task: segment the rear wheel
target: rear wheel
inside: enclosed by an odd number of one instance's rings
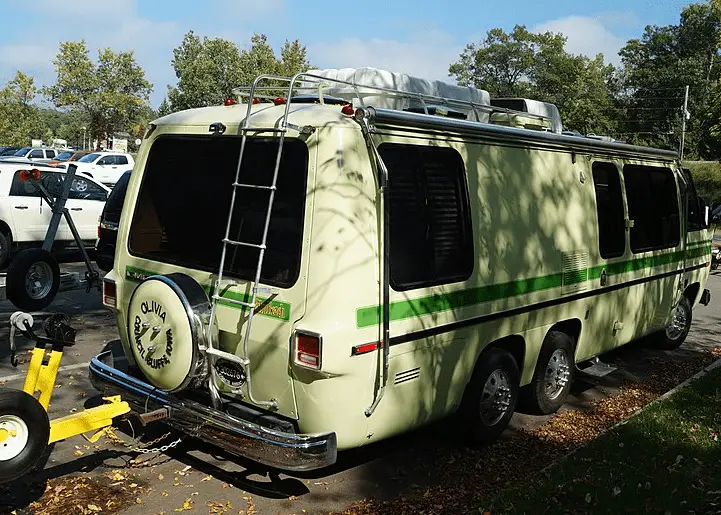
[[[521,400],[524,406],[530,411],[537,414],[548,414],[556,412],[564,403],[570,391],[574,368],[574,349],[573,340],[566,333],[553,330],[548,333],[541,349],[532,381],[522,389]]]
[[[9,260],[10,252],[11,240],[9,236],[1,232],[0,233],[0,268],[4,268],[7,264]]]
[[[41,249],[25,249],[17,254],[11,261],[8,269],[6,282],[7,298],[20,309],[26,311],[35,311],[43,309],[52,302],[56,295],[60,285],[60,269],[57,261],[48,251]]]
[[[499,348],[492,348],[485,351],[480,357],[470,381],[467,386],[459,413],[465,430],[470,439],[479,443],[488,443],[496,439],[507,427],[515,409],[519,391],[519,374],[518,367],[512,355],[508,352]]]
[[[659,340],[655,346],[665,350],[672,350],[681,346],[684,342],[689,332],[692,321],[692,310],[690,301],[684,295],[674,310],[671,320],[663,332],[660,333]]]
[[[50,425],[47,413],[36,399],[23,391],[10,389],[0,391],[0,483],[11,481],[19,478],[31,470],[43,455],[48,445],[50,430]]]

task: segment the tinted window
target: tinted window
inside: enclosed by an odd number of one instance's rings
[[[46,157],[49,158],[54,158],[56,154],[54,150],[46,150]]]
[[[97,163],[99,165],[109,165],[114,164],[114,156],[105,156],[100,159]]]
[[[601,257],[607,259],[623,255],[625,250],[625,232],[624,211],[620,179],[617,167],[613,163],[594,162],[592,169],[596,198],[598,221],[599,248]]]
[[[473,251],[464,164],[460,155],[454,149],[415,145],[405,145],[384,143],[379,146],[379,152],[388,170],[390,199],[389,211],[390,219],[390,280],[394,289],[402,290],[466,280],[473,270]]]
[[[9,195],[41,197],[40,191],[36,185],[36,181],[21,181],[19,177],[21,170],[15,172]],[[42,171],[40,181],[51,196],[59,196],[62,192],[62,177],[60,173],[52,172]]]
[[[106,190],[105,190],[97,184],[86,178],[80,178],[76,177],[73,180],[68,198],[82,200],[88,200],[105,201],[107,197]]]
[[[120,178],[113,188],[104,207],[102,216],[104,220],[119,223],[122,210],[131,173],[126,171]]]
[[[115,164],[122,165],[126,165],[128,164],[128,160],[127,156],[119,155],[120,156],[115,156]]]
[[[238,137],[168,137],[160,137],[151,147],[130,230],[129,247],[133,254],[152,260],[172,263],[191,268],[216,272],[219,265],[241,141]],[[264,283],[286,287],[293,285],[299,277],[308,162],[308,148],[301,140],[287,139],[284,144],[261,279]],[[269,197],[268,190],[238,188],[230,234],[231,239],[254,243],[261,243]],[[250,138],[247,142],[239,179],[242,184],[271,185],[279,141],[271,138]],[[254,278],[258,257],[258,249],[228,246],[224,273],[247,280]]]
[[[28,157],[31,158],[43,158],[44,156],[43,151],[41,150],[33,150]]]
[[[688,208],[687,231],[696,231],[704,229],[703,215],[702,210],[702,205],[697,195],[697,192],[689,170],[687,169],[682,169],[682,173],[688,185]]]
[[[630,242],[632,251],[636,253],[659,249],[674,247],[680,243],[680,229],[679,206],[676,184],[673,173],[669,168],[627,165],[624,168],[624,179],[630,219],[634,221],[634,225],[630,230]]]

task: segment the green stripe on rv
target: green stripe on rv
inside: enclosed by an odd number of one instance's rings
[[[391,322],[479,304],[560,287],[564,286],[564,273],[557,274],[515,281],[401,301],[391,303],[389,307],[389,317]],[[566,274],[565,284],[572,284],[600,278],[602,270],[606,269],[608,275],[616,275],[682,261],[684,253],[681,251],[589,268],[586,275],[583,271]],[[358,329],[380,324],[380,306],[369,306],[356,309],[356,321]],[[689,245],[687,252],[687,259],[694,259],[711,253],[710,240]]]
[[[290,321],[291,307],[289,303],[276,300],[271,300],[261,297],[256,297],[256,309],[255,313],[259,315],[283,321]],[[157,275],[157,273],[149,270],[130,266],[126,266],[126,279],[135,282],[140,282],[146,278],[153,275]],[[251,296],[244,294],[231,291],[226,291],[221,293],[221,297],[233,300],[247,302],[251,302]],[[246,311],[249,308],[220,300],[217,304],[242,311]],[[212,290],[211,285],[201,285],[208,295]]]

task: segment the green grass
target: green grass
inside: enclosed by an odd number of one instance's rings
[[[524,484],[501,493],[493,502],[491,513],[540,514],[591,513],[595,514],[642,513],[678,514],[697,513],[721,513],[721,442],[718,435],[721,430],[721,366],[673,395],[652,406],[623,425],[617,427]]]
[[[710,204],[713,202],[721,202],[721,163],[713,161],[685,161],[684,166],[688,168],[691,172],[692,177],[698,193],[701,196]]]

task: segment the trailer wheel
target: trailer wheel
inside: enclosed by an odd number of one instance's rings
[[[532,381],[521,390],[521,401],[525,408],[536,414],[550,414],[556,412],[564,403],[570,391],[574,368],[574,344],[570,336],[563,332],[554,330],[548,333],[541,349]]]
[[[684,342],[689,332],[692,321],[692,310],[690,302],[687,297],[683,296],[674,311],[671,321],[667,326],[659,335],[659,340],[656,345],[659,348],[665,350],[672,350],[681,346]]]
[[[467,385],[459,412],[463,426],[469,438],[478,443],[488,443],[496,439],[507,427],[514,412],[518,397],[520,377],[518,367],[514,358],[509,352],[499,348],[492,348],[485,351],[479,359],[471,379]]]
[[[11,389],[0,390],[0,483],[11,481],[19,478],[31,470],[38,462],[43,455],[48,445],[50,430],[49,418],[46,411],[35,398],[23,391]]]
[[[60,284],[60,269],[57,261],[48,251],[41,249],[25,249],[17,254],[11,261],[8,268],[6,284],[7,298],[17,307],[25,311],[35,311],[43,309],[52,302],[58,291]]]

